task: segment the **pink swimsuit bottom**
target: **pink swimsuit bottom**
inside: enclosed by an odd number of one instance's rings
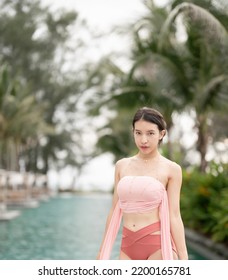
[[[165,188],[161,182],[154,178],[149,176],[125,176],[119,180],[117,187],[117,191],[119,198],[114,210],[105,236],[100,255],[100,259],[109,259],[111,254],[112,248],[118,232],[121,222],[123,213],[148,213],[157,208],[159,209],[159,215],[160,221],[159,226],[160,236],[156,237],[152,235],[151,227],[157,226],[154,224],[148,226],[149,234],[146,227],[136,232],[132,232],[124,227],[123,230],[122,251],[132,259],[147,259],[151,254],[161,248],[162,259],[167,260],[172,260],[173,256],[170,229],[170,224],[168,202],[167,193]],[[137,241],[139,236],[145,236],[139,242]],[[142,254],[142,243],[144,248]],[[136,249],[139,243],[140,248]],[[135,248],[131,247],[135,243]],[[153,249],[150,245],[155,246]]]
[[[152,234],[155,232],[160,231],[160,221],[155,223],[147,226],[143,228],[136,231],[132,231],[125,227],[123,227],[122,237],[121,250],[126,255],[132,260],[146,260],[159,250],[161,249],[161,239],[160,234]]]

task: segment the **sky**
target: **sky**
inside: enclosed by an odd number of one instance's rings
[[[88,61],[95,62],[100,58],[113,52],[119,52],[123,53],[128,48],[129,42],[129,38],[125,35],[120,38],[117,34],[111,31],[115,26],[119,26],[136,21],[140,15],[144,14],[146,10],[145,6],[141,0],[57,0],[59,1],[51,0],[42,0],[43,4],[48,6],[54,11],[59,9],[74,10],[78,13],[79,17],[77,21],[84,20],[86,21],[93,36],[99,34],[107,34],[107,36],[103,35],[102,39],[97,39],[91,38],[91,36],[83,30],[80,31],[77,27],[73,30],[72,39],[72,46],[74,49],[74,35],[77,39],[79,35],[87,45],[87,50],[84,50],[79,59],[78,50],[75,54],[77,62],[82,64]],[[125,61],[121,63],[121,67],[124,67]],[[74,57],[71,57],[70,61],[74,61]],[[70,67],[74,67],[73,63]]]
[[[133,19],[141,13],[145,11],[145,8],[141,0],[56,0],[42,0],[43,3],[49,5],[55,9],[61,7],[68,9],[74,9],[79,12],[80,17],[84,18],[84,19],[88,20],[89,24],[95,28],[103,31],[107,31],[107,29],[115,24],[125,23],[126,22]]]

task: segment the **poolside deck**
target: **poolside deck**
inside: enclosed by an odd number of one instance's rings
[[[28,208],[34,208],[38,207],[41,201],[48,201],[50,193],[47,184],[47,180],[46,176],[38,174],[24,173],[16,172],[12,171],[0,170],[0,221],[5,221],[13,219],[20,215],[20,210],[9,210],[8,208],[13,206]]]

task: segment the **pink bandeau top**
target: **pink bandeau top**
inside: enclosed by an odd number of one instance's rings
[[[154,209],[159,207],[162,201],[164,195],[165,189],[162,183],[153,177],[147,176],[125,176],[121,178],[117,186],[117,192],[119,197],[119,201],[120,207],[124,213],[140,213],[149,212]]]
[[[173,258],[171,239],[170,226],[169,210],[167,194],[165,188],[161,182],[154,178],[149,176],[125,176],[118,181],[117,190],[119,200],[116,204],[110,220],[102,246],[99,259],[106,260],[110,258],[111,253],[116,237],[118,233],[122,218],[123,213],[145,213],[157,208],[159,209],[159,214],[161,225],[161,246],[162,256],[164,260],[172,260]]]

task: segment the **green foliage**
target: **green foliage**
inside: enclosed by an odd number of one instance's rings
[[[212,168],[209,174],[203,174],[196,171],[189,172],[184,170],[183,175],[183,184],[181,196],[181,210],[185,226],[192,228],[210,237],[216,241],[228,244],[228,210],[228,165],[220,165]]]
[[[0,156],[0,167],[12,170],[18,169],[19,150],[23,150],[23,153],[37,145],[38,138],[46,134],[54,134],[54,129],[44,121],[43,114],[46,106],[37,102],[34,95],[31,95],[28,88],[20,82],[16,80],[12,80],[6,67],[0,67]]]
[[[101,129],[99,132],[100,137],[98,141],[97,146],[100,150],[100,151],[105,152],[113,151],[113,152],[115,156],[115,161],[123,157],[124,156],[129,156],[134,146],[133,136],[132,133],[130,124],[131,122],[131,113],[129,112],[123,111],[125,110],[120,110],[118,116],[112,120],[109,126]],[[121,121],[122,125],[118,125]]]
[[[73,160],[72,147],[74,130],[71,119],[71,112],[76,110],[76,102],[81,95],[82,80],[76,77],[75,72],[70,69],[66,72],[64,68],[68,58],[63,54],[70,53],[68,42],[70,35],[70,28],[75,22],[77,18],[77,12],[59,10],[52,13],[47,7],[43,7],[40,0],[5,0],[0,2],[0,65],[7,65],[7,76],[4,68],[2,71],[0,85],[0,128],[5,127],[0,131],[1,137],[1,150],[10,143],[10,153],[14,154],[14,160],[23,162],[27,171],[47,173],[50,164],[59,165],[58,152],[63,151],[68,155],[62,161],[62,165],[77,164],[77,159]],[[4,152],[5,161],[0,159],[1,168],[9,168],[7,156]],[[78,45],[82,46],[82,42],[75,42],[74,53]],[[58,112],[63,112],[64,118],[57,118]],[[67,122],[69,117],[69,124],[64,126],[63,121]],[[14,145],[16,151],[11,149]]]

